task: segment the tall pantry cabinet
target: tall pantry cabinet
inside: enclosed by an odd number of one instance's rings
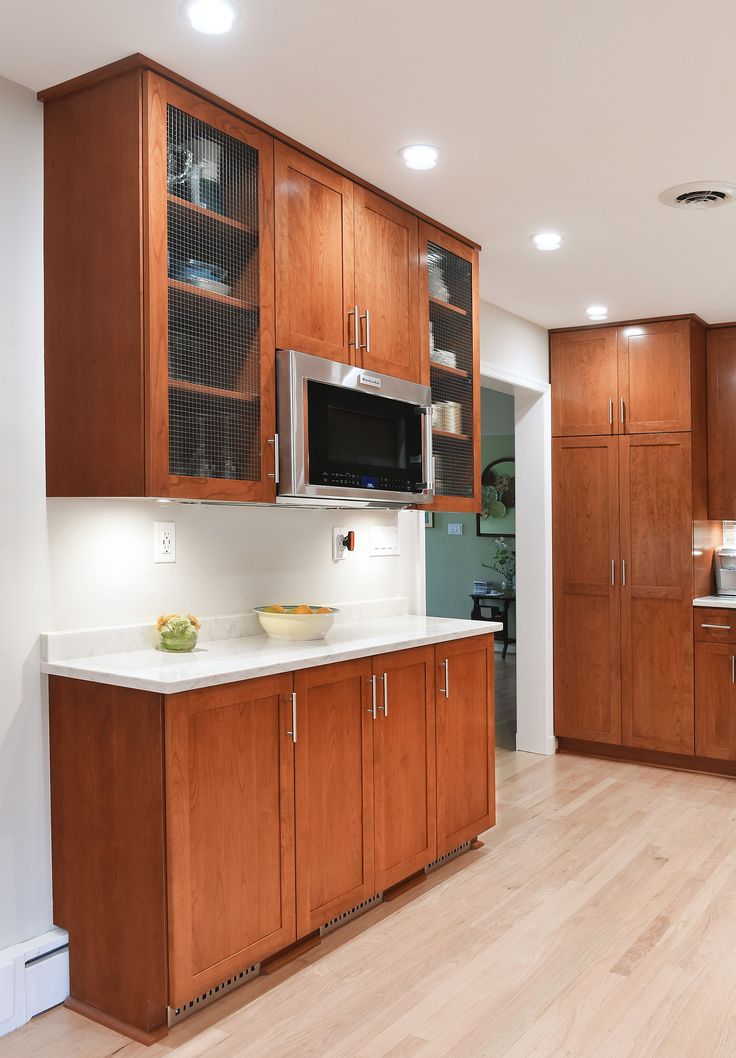
[[[707,518],[704,329],[699,320],[684,319],[552,333],[550,346],[553,412],[553,504],[555,684],[555,730],[563,748],[573,743],[596,743],[678,755],[694,755],[693,654],[692,597],[708,593],[708,571],[693,565],[693,520]]]

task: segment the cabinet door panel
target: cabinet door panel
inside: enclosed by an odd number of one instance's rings
[[[624,745],[685,754],[694,753],[692,565],[691,441],[689,433],[623,438],[620,442],[621,549],[626,563],[626,583],[622,591],[622,712]]]
[[[494,731],[493,722],[493,636],[482,639],[471,638],[438,645],[435,649],[437,668],[437,856],[443,855],[495,824]],[[449,693],[444,693],[445,679],[449,677]]]
[[[174,695],[166,699],[168,882],[169,886],[170,1003],[177,1006],[228,976],[291,943],[295,939],[294,866],[293,748],[289,737],[291,676],[283,676]]]
[[[736,460],[732,457],[736,447],[736,327],[711,330],[707,334],[708,436],[708,497],[710,518],[728,520],[736,518]]]
[[[422,374],[419,341],[419,318],[418,285],[419,280],[418,225],[416,217],[356,185],[354,189],[355,239],[355,296],[361,313],[370,312],[370,334],[364,320],[361,327],[359,363],[367,369],[417,382],[421,382]]]
[[[379,686],[379,713],[374,728],[374,757],[376,889],[382,891],[424,867],[436,857],[436,783],[434,673],[434,649],[428,647],[384,655],[373,659],[373,670]]]
[[[618,334],[619,378],[620,396],[624,402],[622,432],[637,434],[689,431],[692,425],[691,396],[690,320],[668,322],[621,327]]]
[[[372,671],[370,658],[301,671],[295,674],[298,733],[295,756],[297,885],[297,926],[301,937],[374,894],[373,746],[370,685]]]
[[[279,348],[290,348],[346,363],[350,361],[349,320],[354,295],[353,260],[353,186],[350,180],[278,142],[275,148],[275,234],[276,256],[276,343]]]
[[[620,640],[618,473],[618,439],[601,437],[588,439],[556,439],[553,444],[554,661],[555,733],[559,736],[617,744],[621,742]]]
[[[736,761],[736,688],[734,684],[734,646],[697,642],[695,649],[695,752],[697,756]]]
[[[550,358],[552,397],[552,436],[610,435],[618,432],[618,418],[616,407],[618,390],[616,336],[616,328],[603,328],[551,334],[550,339]]]

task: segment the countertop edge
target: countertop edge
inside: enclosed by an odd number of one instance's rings
[[[110,672],[103,669],[81,667],[82,658],[61,662],[42,662],[41,671],[45,674],[167,695],[296,671],[382,654],[492,634],[503,630],[503,624],[496,622],[479,622],[479,629],[465,629],[424,634],[397,640],[393,643],[337,647],[334,653],[287,659],[269,664],[260,663],[225,672],[174,680],[148,679],[122,673]]]
[[[736,596],[706,596],[693,599],[693,606],[697,608],[711,608],[736,609]]]

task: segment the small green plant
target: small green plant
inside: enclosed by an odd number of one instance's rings
[[[198,618],[192,614],[168,614],[160,616],[156,625],[159,637],[159,646],[161,650],[176,652],[187,652],[193,650],[196,645],[200,626]]]
[[[496,548],[495,553],[489,563],[482,563],[483,568],[492,570],[500,575],[503,579],[509,583],[513,582],[515,575],[515,553],[504,539],[500,539],[495,543]]]

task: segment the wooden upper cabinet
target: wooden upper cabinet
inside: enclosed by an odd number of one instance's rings
[[[375,860],[375,886],[378,891],[384,890],[421,869],[436,858],[436,778],[434,680],[434,648],[426,647],[382,655],[373,659],[373,675],[377,682],[377,719],[374,726]]]
[[[689,433],[630,436],[620,440],[621,555],[626,565],[621,593],[622,659],[622,725],[623,745],[689,755],[694,753],[692,566],[692,445]]]
[[[696,756],[736,761],[736,646],[716,643],[697,642],[695,646],[695,752]]]
[[[493,678],[493,637],[473,638],[440,644],[435,649],[436,670],[437,806],[437,855],[441,857],[495,824],[495,793]]]
[[[581,330],[553,333],[550,337],[550,356],[552,399],[552,436],[578,436],[614,434],[618,432],[617,400],[618,396],[617,352],[617,333],[615,328],[593,328]]]
[[[295,675],[297,730],[295,769],[297,894],[297,931],[301,938],[375,893],[374,868],[373,771],[373,729],[371,689],[372,666],[369,658],[299,671]]]
[[[354,339],[353,183],[345,177],[281,143],[276,143],[275,151],[276,345],[347,363],[351,360],[351,343]]]
[[[692,400],[691,323],[689,319],[620,327],[618,331],[619,431],[632,434],[689,431],[692,427]]]
[[[593,438],[557,438],[553,443],[554,650],[554,697],[555,735],[564,737],[615,744],[621,743],[620,607],[621,572],[619,534],[618,439],[597,437]]]
[[[288,732],[291,726],[291,674],[172,695],[165,700],[166,748],[169,958],[170,1006],[178,1005],[295,941],[294,858],[293,743]]]
[[[708,443],[708,491],[709,517],[713,519],[726,520],[736,519],[736,434],[736,327],[710,329],[707,336]]]
[[[417,382],[422,381],[423,368],[419,345],[419,305],[418,222],[415,216],[357,185],[354,189],[355,242],[355,300],[359,309],[359,325],[357,362],[367,369]]]

